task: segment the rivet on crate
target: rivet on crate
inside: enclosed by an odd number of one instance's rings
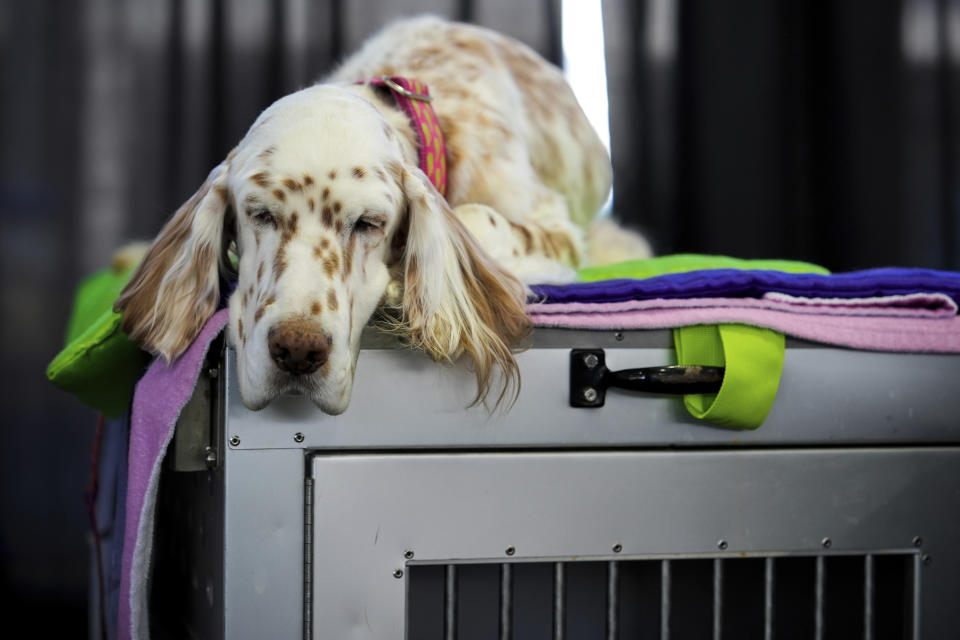
[[[913,545],[918,548],[922,546],[923,542],[923,538],[919,536],[915,536],[912,540]]]
[[[728,543],[726,540],[722,539],[718,541],[717,545],[718,549],[722,550],[726,550],[728,547]]]
[[[239,436],[234,435],[230,438],[229,442],[231,446],[235,447],[239,446],[241,441],[240,440]]]
[[[620,553],[622,550],[622,545],[618,542],[619,543],[615,543],[612,547],[612,551],[615,553]]]
[[[583,390],[583,398],[588,402],[595,402],[598,396],[596,389],[592,387],[585,387]]]
[[[510,556],[514,555],[516,551],[514,546],[511,545],[507,547],[505,551],[506,555]]]
[[[410,559],[414,558],[414,551],[410,549],[408,549],[404,551],[404,558],[409,560]]]
[[[922,559],[923,564],[927,566],[929,566],[932,562],[932,557],[928,554],[923,554]]]
[[[302,443],[304,440],[304,434],[300,432],[297,432],[294,436],[294,440],[298,443]]]
[[[588,353],[583,358],[583,363],[588,369],[592,369],[598,365],[599,361],[598,357],[592,353]]]
[[[832,544],[832,540],[828,537],[824,537],[821,542],[822,547],[826,549],[827,549],[831,548]]]
[[[398,568],[393,571],[393,577],[394,577],[398,579],[402,578],[404,574],[403,570],[399,568]]]

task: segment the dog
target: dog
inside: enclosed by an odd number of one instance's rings
[[[524,308],[528,283],[570,281],[585,252],[585,233],[611,189],[611,168],[608,154],[559,71],[523,44],[486,29],[425,17],[398,22],[383,29],[321,83],[283,97],[265,110],[234,149],[162,229],[116,303],[125,333],[147,350],[170,361],[185,350],[221,302],[223,279],[237,281],[229,300],[228,340],[236,352],[239,386],[244,405],[256,411],[284,392],[301,391],[327,414],[341,414],[349,404],[362,329],[375,316],[404,341],[443,362],[468,354],[478,377],[476,402],[485,399],[498,379],[497,403],[517,392],[518,372],[512,350],[530,331]],[[406,92],[421,104],[429,100],[447,148],[429,171],[417,163],[423,142],[390,87],[400,78],[416,79],[429,95]],[[438,185],[427,174],[443,169],[447,183]]]

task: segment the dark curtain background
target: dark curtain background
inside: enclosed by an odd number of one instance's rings
[[[397,16],[427,11],[492,27],[522,39],[553,61],[561,61],[560,0],[352,0],[78,0],[74,2],[0,0],[0,295],[2,299],[0,367],[5,416],[0,436],[0,575],[3,601],[44,635],[63,629],[75,637],[86,625],[87,543],[83,492],[87,483],[94,415],[44,382],[42,372],[61,344],[73,289],[84,274],[105,265],[114,249],[130,239],[149,238],[237,141],[261,109],[278,97],[317,78],[379,26]],[[960,0],[730,0],[603,0],[615,185],[615,214],[649,234],[658,252],[701,252],[811,260],[838,271],[890,264],[960,269],[960,75]]]

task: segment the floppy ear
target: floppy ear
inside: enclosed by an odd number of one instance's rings
[[[224,260],[224,226],[228,200],[225,185],[227,168],[225,162],[214,169],[200,188],[175,214],[164,226],[114,305],[114,310],[123,313],[122,328],[131,339],[141,343],[143,348],[170,361],[185,351],[209,318],[216,311],[219,301],[219,263]]]
[[[499,405],[512,387],[514,400],[519,390],[518,369],[511,350],[529,331],[530,323],[525,311],[525,289],[521,283],[497,264],[483,251],[428,180],[421,170],[408,167],[403,172],[403,184],[408,206],[408,224],[404,264],[403,324],[400,328],[415,346],[420,346],[435,359],[451,360],[464,351],[473,359],[478,387],[472,405],[485,398],[490,389],[492,372],[497,365],[503,372],[503,386],[495,403]]]

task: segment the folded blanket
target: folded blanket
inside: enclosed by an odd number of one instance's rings
[[[924,269],[883,268],[830,275],[807,273],[786,273],[777,271],[726,269],[712,269],[670,274],[638,280],[613,280],[563,285],[534,285],[531,289],[539,302],[616,302],[630,300],[723,297],[761,297],[768,292],[779,292],[793,296],[817,298],[863,298],[920,293],[939,293],[947,295],[956,302],[960,302],[960,273]]]
[[[960,316],[926,318],[922,317],[869,315],[840,315],[824,313],[802,313],[766,308],[759,304],[741,303],[735,306],[725,306],[712,299],[693,299],[674,304],[666,300],[653,301],[645,307],[621,310],[598,309],[594,311],[575,311],[545,312],[533,310],[530,315],[535,326],[618,330],[668,328],[727,323],[735,323],[772,329],[788,335],[826,344],[872,350],[900,352],[932,352],[951,353],[960,352]]]
[[[614,302],[592,302],[532,303],[527,306],[528,312],[536,316],[553,315],[588,314],[594,315],[660,309],[732,307],[768,309],[798,314],[858,316],[910,317],[923,318],[948,318],[957,315],[958,306],[951,298],[943,294],[916,293],[907,295],[866,298],[802,298],[776,292],[768,292],[761,298],[688,298],[637,300]]]
[[[227,323],[228,311],[222,308],[209,320],[186,352],[169,366],[160,358],[153,363],[136,387],[131,419],[126,511],[118,619],[119,637],[123,640],[134,638],[141,640],[149,637],[148,610],[148,586],[151,567],[152,542],[161,464],[181,411],[193,393],[208,347]]]

